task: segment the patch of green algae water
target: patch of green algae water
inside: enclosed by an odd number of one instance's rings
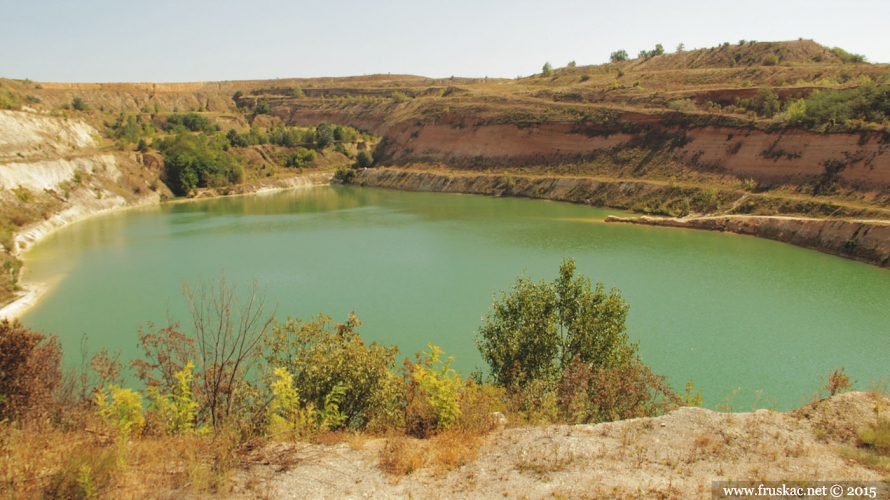
[[[266,289],[267,301],[281,321],[289,315],[305,319],[322,312],[343,321],[351,310],[365,323],[359,330],[366,339],[399,346],[403,356],[411,356],[432,341],[456,357],[455,367],[466,375],[484,365],[473,338],[497,291],[508,290],[518,274],[552,281],[563,257],[575,257],[579,272],[610,287],[617,287],[630,305],[628,331],[655,372],[665,374],[679,392],[689,378],[703,391],[707,407],[729,402],[735,411],[758,407],[790,409],[813,397],[829,370],[843,366],[861,389],[890,375],[890,271],[776,242],[729,234],[602,223],[609,210],[534,200],[393,191],[380,189],[325,186],[277,193],[185,203],[116,213],[85,220],[53,234],[26,254],[27,281],[48,284],[49,292],[23,319],[25,323],[61,337],[69,364],[79,362],[81,335],[88,335],[88,349],[123,349],[123,360],[137,356],[137,329],[147,322],[188,321],[181,283],[218,277],[224,268],[229,282],[243,289],[255,278]]]

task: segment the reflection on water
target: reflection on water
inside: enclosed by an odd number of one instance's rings
[[[136,355],[136,330],[147,321],[186,320],[180,289],[183,282],[216,277],[223,268],[232,284],[257,279],[280,314],[307,318],[322,311],[341,320],[352,310],[365,322],[361,330],[366,339],[398,344],[406,356],[435,342],[457,357],[456,366],[465,373],[483,365],[472,338],[496,291],[508,289],[520,272],[536,280],[554,278],[562,257],[575,257],[580,273],[619,289],[631,306],[628,325],[631,336],[640,340],[642,356],[658,372],[667,374],[677,389],[693,378],[711,407],[738,389],[734,407],[750,406],[758,389],[782,408],[797,406],[802,396],[814,393],[828,370],[842,366],[862,385],[888,375],[890,356],[890,273],[877,268],[778,243],[734,235],[662,228],[599,223],[609,212],[586,207],[539,201],[339,187],[323,187],[262,195],[208,200],[111,214],[84,221],[53,235],[26,254],[29,281],[64,277],[24,320],[35,327],[59,333],[70,359],[77,358],[80,335],[89,335],[91,347],[122,348],[124,360]]]

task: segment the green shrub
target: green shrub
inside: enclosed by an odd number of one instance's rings
[[[225,137],[219,136],[207,137],[203,135],[194,135],[187,132],[181,132],[159,141],[158,150],[163,154],[168,187],[176,194],[182,196],[187,194],[193,189],[199,187],[220,187],[231,184],[242,182],[244,178],[244,170],[237,158],[223,151],[228,142]]]
[[[333,134],[333,139],[336,141],[351,143],[356,141],[357,137],[359,136],[359,132],[355,128],[347,126],[338,126],[340,125],[334,127]]]
[[[77,96],[72,99],[71,106],[74,110],[81,111],[88,111],[89,109],[88,105],[84,102],[82,98]]]
[[[317,160],[317,154],[315,151],[304,148],[300,148],[295,153],[289,154],[284,166],[296,168],[307,168],[314,167]]]
[[[333,179],[338,182],[345,184],[352,182],[355,178],[357,174],[355,169],[349,168],[339,168],[335,173]]]
[[[373,157],[369,151],[365,150],[359,150],[356,156],[356,161],[355,166],[361,168],[365,168],[370,167],[373,163]]]
[[[759,88],[752,102],[754,108],[758,115],[766,117],[773,117],[780,109],[779,97],[770,86],[766,86]]]
[[[400,103],[408,101],[408,97],[405,93],[398,91],[391,93],[391,97],[396,103]]]
[[[401,378],[393,371],[398,348],[365,343],[355,328],[362,323],[351,313],[346,324],[336,324],[328,317],[321,315],[307,322],[292,318],[283,324],[275,324],[264,340],[263,357],[267,366],[286,368],[294,377],[294,386],[307,405],[327,411],[333,401],[337,404],[337,412],[344,415],[343,424],[353,428],[361,428],[400,420],[399,399],[401,395]],[[335,388],[342,384],[342,394]],[[327,415],[332,420],[334,413]]]
[[[161,394],[159,386],[155,385],[147,388],[148,397],[150,401],[150,409],[154,411],[164,432],[171,435],[186,433],[194,431],[197,417],[198,404],[192,392],[192,386],[194,365],[190,360],[183,369],[174,374],[177,384],[173,389],[172,393],[166,394]]]
[[[510,390],[519,409],[546,420],[550,412],[557,409],[568,421],[596,421],[656,414],[677,404],[679,400],[662,378],[656,375],[637,357],[637,343],[630,343],[624,328],[628,307],[614,288],[607,296],[601,283],[594,288],[586,277],[575,275],[575,262],[567,258],[560,266],[559,277],[550,283],[535,284],[525,278],[519,277],[509,294],[503,294],[494,304],[477,336],[477,344],[490,369],[495,383]]]
[[[859,54],[850,53],[839,47],[835,47],[831,50],[843,63],[862,63],[866,62],[866,56]]]
[[[543,77],[547,77],[551,76],[552,72],[552,67],[550,63],[546,62],[543,66],[541,76]]]
[[[777,56],[774,54],[767,54],[763,57],[762,64],[765,66],[773,66],[777,65],[779,61]]]
[[[268,114],[272,113],[271,112],[271,106],[269,102],[265,100],[261,100],[257,102],[257,103],[254,109],[254,115]]]
[[[625,61],[629,59],[628,53],[623,49],[611,53],[610,57],[610,61],[614,63],[619,62]]]
[[[327,122],[320,122],[315,129],[315,142],[319,150],[323,149],[329,145],[334,141],[334,129],[331,123]]]
[[[166,122],[169,130],[176,130],[177,125],[193,132],[205,132],[209,133],[214,131],[214,129],[206,118],[195,113],[189,113],[187,114],[172,114],[167,117]]]
[[[626,353],[620,349],[629,342],[624,323],[628,309],[617,290],[612,290],[607,296],[601,283],[592,289],[590,281],[582,276],[575,277],[575,261],[567,258],[560,267],[559,277],[551,283],[540,282],[536,284],[523,277],[517,279],[510,294],[503,294],[494,304],[477,336],[477,345],[492,370],[492,375],[497,383],[506,387],[524,384],[535,379],[554,381],[577,354],[583,362],[606,367],[621,363]],[[632,343],[632,353],[637,348]]]
[[[95,395],[95,401],[98,407],[98,414],[106,424],[114,427],[125,437],[141,430],[145,422],[141,404],[142,398],[138,393],[130,389],[121,388],[115,385],[110,385],[103,389],[99,389]]]
[[[409,385],[405,419],[407,431],[414,435],[425,437],[435,431],[444,431],[451,427],[461,416],[460,400],[463,384],[457,372],[450,367],[453,357],[442,360],[440,355],[444,352],[439,347],[429,344],[430,350],[423,353],[410,369],[411,381]]]
[[[273,370],[274,379],[270,384],[270,389],[272,393],[272,398],[267,408],[268,418],[267,433],[274,434],[289,431],[295,432],[309,427],[308,421],[313,418],[312,412],[301,409],[298,390],[293,387],[293,376],[284,366]]]

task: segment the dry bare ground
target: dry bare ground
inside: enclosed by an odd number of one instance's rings
[[[856,430],[877,422],[879,414],[890,408],[890,399],[870,393],[846,393],[825,399],[789,413],[760,410],[750,413],[724,414],[700,408],[682,408],[662,417],[589,425],[508,428],[485,437],[474,459],[452,461],[454,467],[443,467],[436,454],[454,443],[399,439],[388,444],[386,439],[352,440],[333,445],[294,443],[274,443],[248,452],[245,469],[236,474],[234,494],[256,498],[711,498],[711,482],[717,480],[848,481],[884,481],[884,474],[848,458],[857,444]],[[397,443],[396,459],[418,468],[405,475],[385,473],[384,466],[392,471],[393,443]]]

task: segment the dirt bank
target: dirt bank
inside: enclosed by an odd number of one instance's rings
[[[445,441],[438,448],[425,441],[410,440],[400,452],[407,456],[413,448],[421,453],[420,468],[405,476],[386,475],[379,465],[384,439],[375,439],[330,445],[298,443],[279,443],[256,449],[247,457],[248,467],[235,476],[235,497],[261,497],[288,499],[317,498],[588,498],[711,498],[712,481],[876,481],[881,490],[876,498],[886,498],[887,490],[883,475],[843,456],[843,452],[857,446],[856,430],[878,421],[877,409],[890,402],[883,397],[865,393],[847,393],[823,400],[791,413],[760,410],[750,413],[719,413],[699,408],[683,408],[661,417],[588,425],[509,428],[486,437],[475,459],[455,463],[452,468],[435,467],[436,457],[453,451]]]
[[[675,187],[646,181],[602,180],[589,178],[497,175],[420,172],[394,169],[370,169],[362,172],[354,182],[366,186],[406,190],[536,198],[626,209],[649,197],[660,197]],[[722,215],[717,216],[678,218],[643,217],[639,219],[612,219],[616,221],[656,225],[732,232],[771,239],[854,259],[884,267],[890,263],[890,221],[826,219],[795,217],[748,215]]]

